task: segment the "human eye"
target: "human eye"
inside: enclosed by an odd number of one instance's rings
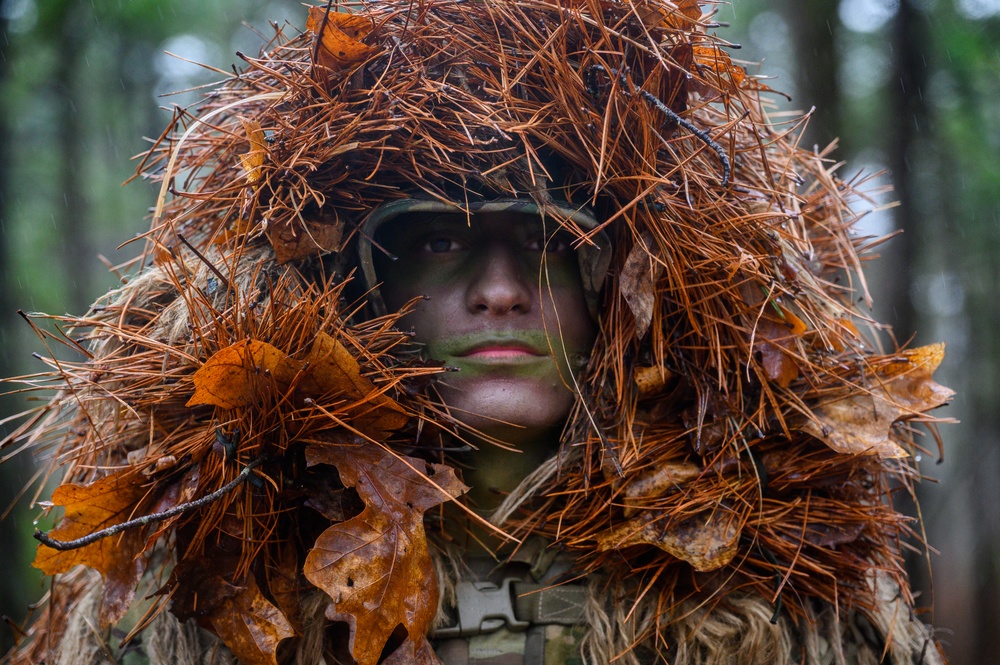
[[[563,233],[558,233],[548,237],[543,236],[531,239],[525,244],[525,248],[530,251],[541,252],[545,252],[551,254],[564,254],[573,252],[569,237]]]
[[[425,252],[435,254],[440,254],[460,251],[464,246],[456,239],[452,237],[444,235],[436,235],[425,238],[421,249]]]

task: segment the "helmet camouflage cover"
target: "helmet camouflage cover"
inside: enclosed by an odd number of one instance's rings
[[[407,631],[392,662],[436,662],[426,636],[438,606],[438,583],[424,518],[466,490],[439,436],[463,431],[433,397],[438,374],[394,325],[400,315],[365,305],[373,216],[395,205],[471,212],[515,201],[558,222],[594,260],[600,331],[555,458],[529,479],[530,488],[498,525],[514,540],[538,533],[577,557],[579,569],[600,580],[623,614],[648,617],[644,628],[621,643],[672,648],[671,626],[693,607],[712,609],[740,596],[765,598],[778,621],[806,627],[821,605],[886,626],[879,580],[891,582],[905,614],[912,605],[900,555],[901,540],[914,537],[910,520],[893,509],[889,490],[915,482],[913,427],[952,395],[930,378],[944,354],[941,345],[882,353],[863,331],[878,328],[853,306],[866,292],[859,256],[867,240],[851,235],[853,190],[824,155],[797,148],[797,126],[775,127],[761,109],[765,87],[732,63],[711,19],[694,0],[389,0],[310,10],[306,32],[281,27],[262,53],[208,94],[195,113],[181,111],[144,159],[139,172],[161,183],[161,193],[133,277],[81,317],[57,318],[82,356],[30,381],[59,391],[11,437],[45,458],[62,480],[51,499],[64,513],[34,561],[46,574],[65,577],[78,563],[100,572],[105,582],[98,606],[101,629],[142,608],[133,635],[161,611],[198,620],[247,664],[284,662],[282,643],[303,632],[305,597],[319,598],[320,614],[347,625],[353,658],[374,665],[398,625]],[[18,662],[39,662],[74,597],[69,580],[29,630]],[[106,538],[60,545],[139,517],[139,522]]]

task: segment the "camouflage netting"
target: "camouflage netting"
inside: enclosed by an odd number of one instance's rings
[[[371,318],[353,271],[355,242],[366,215],[379,204],[409,197],[464,203],[507,197],[593,208],[613,245],[613,263],[603,288],[600,333],[557,455],[505,507],[502,528],[516,538],[539,533],[579,556],[583,568],[605,574],[622,608],[644,603],[660,617],[644,640],[658,641],[682,606],[722,604],[729,594],[758,595],[791,621],[807,621],[816,602],[873,616],[880,611],[873,576],[893,578],[909,602],[899,551],[913,524],[892,507],[891,493],[915,481],[913,425],[952,394],[930,379],[944,352],[937,346],[880,355],[860,331],[874,328],[853,303],[867,297],[858,256],[867,240],[851,236],[853,185],[838,178],[834,162],[796,146],[798,126],[774,127],[760,106],[767,89],[736,65],[697,2],[583,0],[388,0],[331,13],[313,7],[306,32],[289,38],[287,27],[237,74],[223,81],[194,112],[178,111],[139,169],[163,185],[137,272],[84,316],[55,318],[81,360],[57,363],[29,383],[60,390],[11,439],[42,454],[63,482],[51,499],[66,511],[52,538],[66,541],[154,513],[158,519],[72,550],[40,546],[36,565],[50,575],[84,564],[100,571],[105,581],[99,612],[104,625],[116,623],[135,605],[140,580],[154,579],[157,590],[134,633],[165,607],[210,629],[245,663],[275,663],[286,657],[279,643],[303,631],[303,598],[323,590],[328,617],[348,622],[358,663],[374,664],[398,624],[408,631],[394,662],[433,662],[425,634],[435,614],[438,594],[422,518],[465,490],[441,445],[442,432],[463,433],[433,396],[440,369],[426,362],[394,325],[400,313]],[[54,601],[34,625],[24,660],[40,660],[66,605]],[[582,245],[597,236],[559,218]]]

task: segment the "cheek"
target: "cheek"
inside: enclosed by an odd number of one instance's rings
[[[386,282],[386,286],[382,289],[382,296],[389,311],[397,311],[415,298],[419,298],[407,315],[400,320],[399,327],[403,329],[412,329],[415,334],[414,341],[430,345],[449,329],[449,322],[454,318],[453,307],[453,295],[439,284],[429,284],[425,279],[413,279],[412,275],[408,283],[402,284],[398,281],[391,283]]]
[[[550,336],[560,336],[562,345],[571,353],[577,353],[589,350],[597,336],[597,324],[591,317],[580,287],[572,284],[561,288],[553,286],[549,293],[543,293],[543,313]]]

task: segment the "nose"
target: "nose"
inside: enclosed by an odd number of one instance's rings
[[[469,311],[476,313],[486,313],[494,315],[504,315],[510,312],[528,313],[531,309],[533,291],[532,286],[526,278],[526,269],[521,265],[516,252],[513,248],[496,242],[484,252],[480,259],[481,270],[476,273],[469,285],[466,295],[466,301]]]

